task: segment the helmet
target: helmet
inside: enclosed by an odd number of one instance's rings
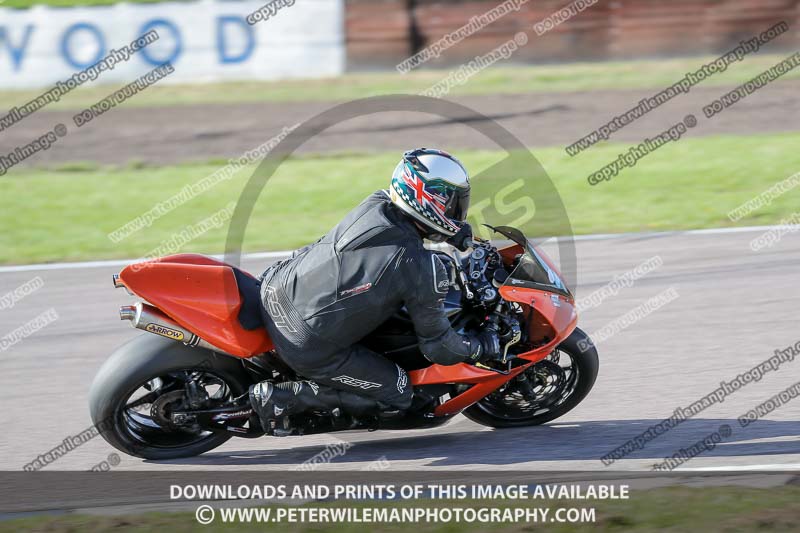
[[[464,167],[455,157],[441,150],[422,148],[404,152],[402,159],[395,168],[391,181],[390,192],[391,201],[407,214],[432,231],[428,238],[439,236],[440,239],[453,236],[461,227],[466,219],[470,197],[470,186],[468,174]]]

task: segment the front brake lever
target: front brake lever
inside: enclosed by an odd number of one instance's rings
[[[510,366],[510,361],[507,356],[508,356],[508,351],[511,346],[518,343],[521,339],[522,336],[520,327],[518,325],[513,328],[514,336],[506,343],[503,351],[503,356],[502,361],[504,364],[508,361]]]
[[[507,363],[507,370],[503,370],[492,367],[479,362],[475,363],[474,362],[474,366],[497,373],[503,375],[508,375],[511,371],[511,362],[509,359]]]

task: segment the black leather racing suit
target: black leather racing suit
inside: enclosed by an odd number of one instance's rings
[[[360,340],[405,306],[412,320],[422,353],[433,362],[447,365],[464,361],[480,351],[479,342],[471,337],[461,335],[452,330],[444,312],[442,301],[449,288],[448,274],[441,260],[423,247],[423,241],[411,220],[391,203],[387,191],[378,191],[367,198],[319,241],[298,251],[289,259],[273,266],[265,272],[261,290],[265,324],[279,352],[286,363],[302,376],[337,389],[371,397],[384,407],[406,409],[411,405],[412,393],[406,372],[394,363],[359,344]]]

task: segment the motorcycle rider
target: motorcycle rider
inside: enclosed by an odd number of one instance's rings
[[[267,434],[289,434],[288,416],[316,409],[339,415],[342,411],[353,416],[372,416],[384,411],[405,411],[411,406],[413,392],[404,369],[358,342],[404,306],[412,320],[421,351],[431,362],[446,365],[499,358],[500,346],[498,334],[492,329],[461,335],[451,328],[442,304],[450,284],[448,272],[438,256],[423,247],[423,238],[436,242],[446,241],[466,250],[472,234],[466,219],[470,196],[469,173],[455,157],[441,150],[421,148],[405,152],[393,172],[389,190],[374,192],[317,242],[296,251],[290,258],[267,269],[261,279],[262,318],[280,356],[296,373],[315,381],[297,381],[274,384],[268,380],[249,387],[249,400]]]

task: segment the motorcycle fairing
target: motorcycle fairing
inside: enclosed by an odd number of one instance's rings
[[[177,323],[230,354],[245,358],[273,350],[273,345],[264,328],[246,331],[237,318],[243,302],[232,266],[209,257],[196,254],[176,254],[159,260],[127,267],[120,274],[120,280],[131,291],[158,307]],[[577,325],[577,315],[571,295],[507,283],[498,289],[504,299],[517,302],[529,313],[535,313],[535,320],[529,320],[529,337],[543,341],[534,349],[515,356],[530,361],[504,374],[463,363],[447,366],[434,364],[422,369],[409,371],[409,378],[413,386],[466,383],[474,386],[438,406],[433,413],[438,417],[456,414],[477,402],[532,365],[548,356],[554,348],[570,335]],[[508,265],[515,255],[526,251],[522,245],[514,244],[498,251]],[[540,250],[536,250],[549,262]]]
[[[572,300],[547,291],[509,286],[502,286],[499,291],[506,300],[519,302],[527,312],[536,313],[536,319],[529,322],[529,338],[545,340],[543,344],[532,350],[518,354],[516,357],[530,362],[513,368],[507,375],[463,363],[449,366],[435,365],[409,372],[410,381],[415,386],[448,383],[465,383],[474,385],[469,389],[439,405],[433,413],[437,416],[445,416],[455,414],[476,403],[535,363],[545,358],[574,331],[577,325],[577,316]]]
[[[152,261],[130,265],[120,272],[119,278],[128,290],[148,301],[180,325],[215,346],[232,355],[247,358],[272,350],[273,345],[264,327],[247,330],[238,319],[244,300],[239,288],[233,266],[213,258],[197,254],[176,254]]]

